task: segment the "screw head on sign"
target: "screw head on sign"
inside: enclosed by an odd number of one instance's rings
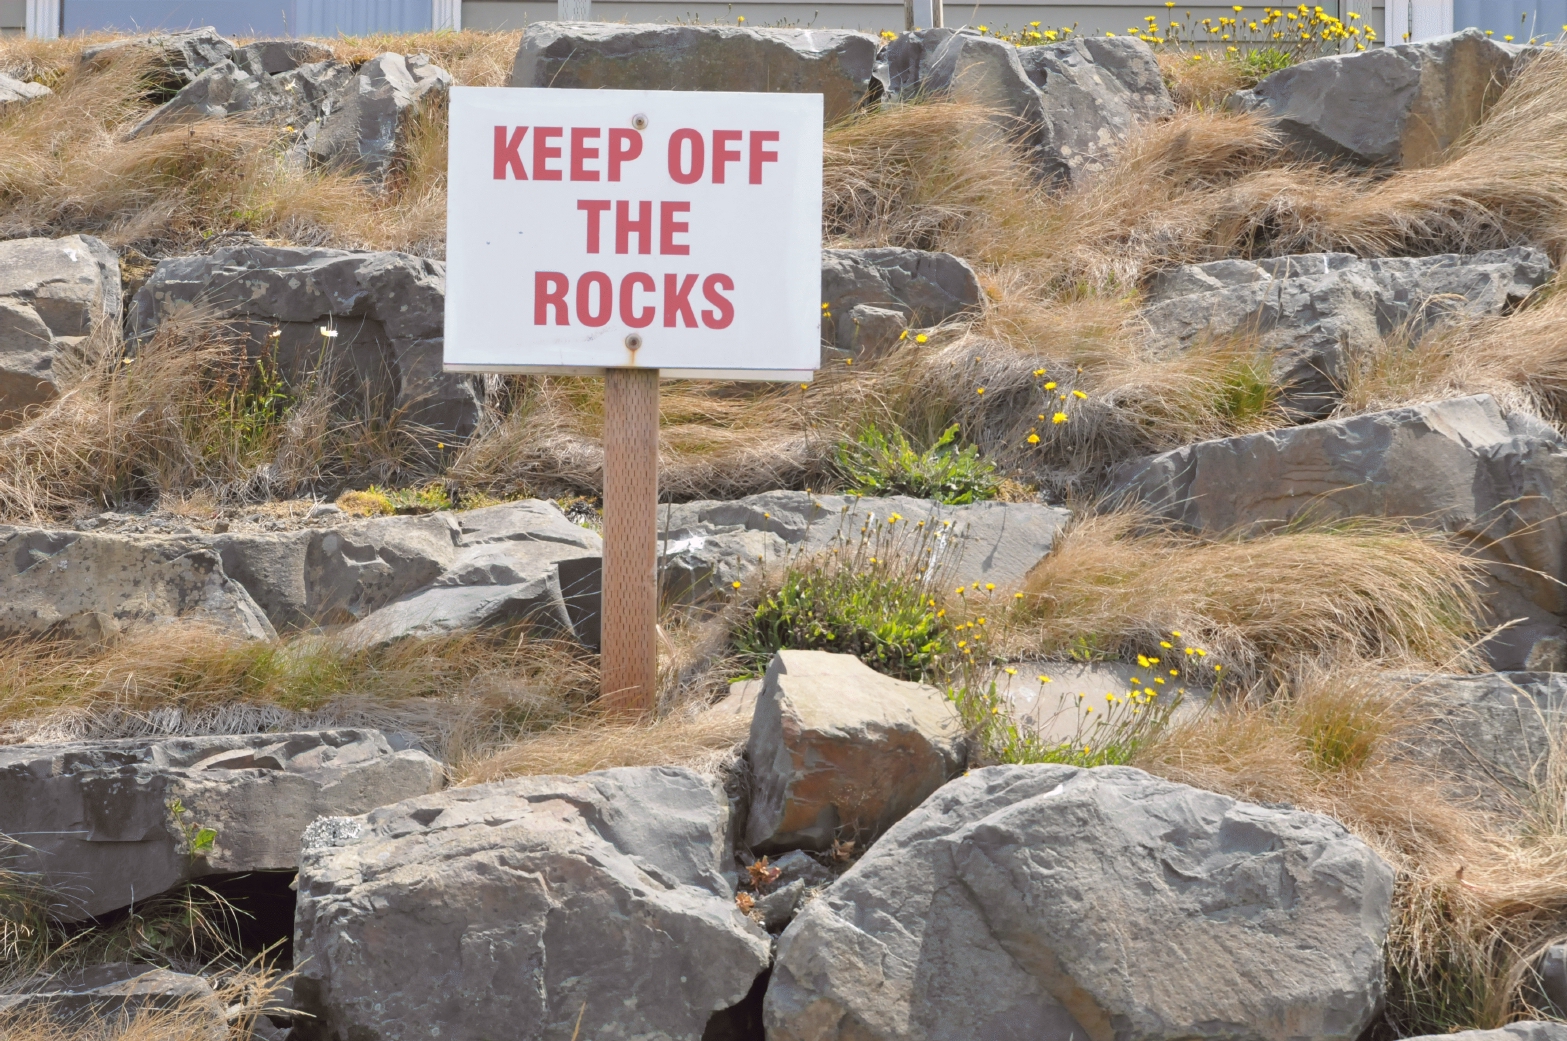
[[[640,131],[646,129],[649,123],[648,118],[645,114],[637,113],[631,119],[631,125],[636,129]]]
[[[634,351],[638,349],[642,346],[642,336],[638,333],[633,332],[626,335],[624,342],[627,349]]]

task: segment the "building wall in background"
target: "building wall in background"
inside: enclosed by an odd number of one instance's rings
[[[27,0],[0,0],[0,35],[16,35],[25,32]]]

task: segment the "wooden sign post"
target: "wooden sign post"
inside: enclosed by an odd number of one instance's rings
[[[445,370],[605,377],[601,705],[609,715],[643,717],[656,707],[657,607],[658,396],[660,378],[809,381],[819,361],[822,122],[821,95],[458,87],[452,89],[449,139]]]

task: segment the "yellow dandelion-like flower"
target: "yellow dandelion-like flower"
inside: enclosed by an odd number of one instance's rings
[[[1044,384],[1044,389],[1049,390],[1055,390],[1058,384],[1054,381],[1049,381]]]
[[[1080,390],[1073,390],[1071,395],[1081,400],[1086,400],[1088,395],[1084,392]]]
[[[1037,678],[1039,682],[1044,683],[1048,683],[1053,682],[1051,677],[1044,675],[1039,675]]]
[[[1160,648],[1171,649],[1173,645],[1167,641],[1160,641]]]
[[[922,344],[928,342],[928,336],[924,334],[917,334],[915,338],[916,342]]]
[[[975,389],[977,395],[982,395],[986,392],[984,387],[979,387]]]
[[[737,590],[741,588],[743,584],[738,580],[736,580],[731,583],[732,588]]]
[[[995,587],[994,583],[987,583],[985,587],[986,591],[994,591]],[[983,619],[981,619],[981,624],[983,624]]]
[[[1055,424],[1059,424],[1067,422],[1068,418],[1065,412],[1056,412],[1052,418],[1052,422]]]
[[[1015,676],[1017,669],[1009,667],[1004,670],[1008,676]]]
[[[1179,631],[1171,631],[1172,638],[1181,638],[1183,634]]]
[[[1046,370],[1041,368],[1034,370],[1033,374],[1036,378],[1045,376]]]
[[[1026,440],[1028,444],[1038,444],[1040,440],[1039,436],[1035,433],[1030,432]]]
[[[1014,595],[1014,599],[1020,600],[1025,598],[1023,592],[1016,592]]]
[[[1164,685],[1166,681],[1161,677],[1153,677],[1153,683],[1157,685]]]

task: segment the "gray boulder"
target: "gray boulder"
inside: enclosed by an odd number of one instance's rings
[[[10,105],[33,100],[53,93],[51,89],[40,83],[25,81],[0,73],[0,110]]]
[[[1496,622],[1520,620],[1486,645],[1496,668],[1521,668],[1539,640],[1561,640],[1567,597],[1563,584],[1567,531],[1556,505],[1567,492],[1567,443],[1545,423],[1524,415],[1503,416],[1493,398],[1483,394],[1256,434],[1201,442],[1128,464],[1114,475],[1112,498],[1136,502],[1189,530],[1212,533],[1266,531],[1299,519],[1391,517],[1458,535],[1487,567],[1487,600]]]
[[[854,112],[876,96],[880,86],[873,77],[878,42],[872,34],[840,30],[736,27],[713,25],[667,25],[540,22],[526,27],[509,82],[514,87],[821,93],[826,121],[831,122]]]
[[[396,53],[382,53],[358,69],[349,81],[329,97],[322,117],[307,127],[300,143],[305,155],[316,165],[359,170],[373,180],[384,181],[401,153],[411,119],[438,98],[444,97],[453,82],[450,74],[423,55],[404,56]]]
[[[154,896],[186,881],[217,873],[293,869],[299,862],[300,836],[317,816],[355,814],[440,788],[442,767],[420,751],[393,751],[379,731],[330,730],[300,733],[141,739],[0,746],[0,832],[25,845],[12,857],[13,870],[33,872],[60,897],[52,911],[65,920],[81,920]],[[209,844],[195,841],[204,828],[216,833]]]
[[[1330,819],[1307,813],[1252,805],[1119,767],[1016,766],[979,769],[948,784],[886,834],[859,862],[801,912],[781,937],[763,1012],[769,1041],[900,1039],[904,1041],[965,1041],[981,1038],[1261,1041],[1284,1037],[1313,1041],[1353,1041],[1377,1013],[1383,993],[1383,950],[1390,914],[1393,872],[1371,849]]]
[[[79,58],[82,64],[95,66],[128,49],[151,51],[155,56],[155,75],[159,84],[170,90],[176,90],[194,80],[201,72],[233,57],[236,48],[209,26],[190,30],[117,39],[84,47]]]
[[[1505,672],[1477,675],[1389,676],[1389,681],[1401,696],[1418,706],[1414,728],[1402,743],[1402,754],[1443,777],[1456,800],[1516,826],[1519,821],[1543,812],[1554,812],[1549,760],[1558,746],[1567,717],[1567,674],[1553,673]]]
[[[1359,53],[1328,56],[1300,63],[1269,76],[1255,88],[1235,95],[1229,104],[1272,117],[1294,151],[1312,158],[1343,160],[1368,167],[1385,166],[1420,167],[1438,164],[1448,148],[1477,124],[1526,61],[1541,49],[1508,44],[1471,27],[1454,35],[1416,43],[1378,47]]]
[[[277,247],[246,243],[199,255],[162,260],[134,298],[129,325],[138,339],[148,336],[164,321],[187,313],[217,316],[244,339],[251,356],[270,356],[291,383],[315,377],[334,381],[351,400],[368,401],[380,417],[429,428],[432,433],[457,438],[471,434],[479,416],[479,398],[473,378],[443,372],[444,264],[401,253]],[[335,337],[322,337],[322,327],[335,329]]]
[[[146,632],[178,622],[246,639],[275,638],[274,628],[243,586],[225,573],[219,554],[192,538],[137,537],[5,526],[0,527],[0,635],[63,638],[87,644],[106,644],[121,635]]]
[[[305,66],[333,60],[333,52],[329,47],[308,40],[294,39],[256,41],[233,50],[232,61],[253,76],[273,76]]]
[[[900,98],[945,97],[977,106],[991,113],[994,127],[1008,138],[1017,140],[1032,151],[1044,147],[1046,118],[1042,96],[1023,68],[1017,46],[964,29],[930,28],[905,32],[889,42],[884,51],[889,93]]]
[[[116,253],[97,238],[73,234],[58,239],[28,238],[0,242],[0,421],[2,426],[15,421],[19,410],[54,399],[59,394],[60,366],[72,349],[97,329],[117,327],[121,315],[120,270]]]
[[[838,348],[837,357],[857,355],[868,337],[894,342],[906,327],[931,327],[965,312],[978,311],[983,299],[976,273],[966,262],[950,254],[892,247],[847,250],[829,249],[822,250],[822,298],[831,320],[824,318],[823,345]],[[896,325],[879,317],[881,310],[893,312]]]
[[[815,651],[780,650],[770,663],[754,713],[746,751],[751,767],[752,797],[745,830],[745,844],[760,854],[798,849],[829,850],[835,841],[849,841],[862,849],[963,769],[966,763],[965,730],[954,706],[934,687],[884,677],[852,655]]]
[[[266,49],[253,53],[249,47],[234,56],[246,61],[226,60],[207,69],[134,126],[127,135],[130,139],[150,132],[216,118],[246,117],[256,121],[289,122],[303,126],[321,115],[329,93],[341,89],[353,74],[351,67],[343,62],[325,61],[301,67],[287,65],[281,44],[256,44]],[[286,66],[276,75],[258,71],[269,64]],[[305,53],[325,49],[300,41]]]
[[[528,777],[428,795],[348,820],[319,822],[301,857],[295,943],[295,1004],[317,1018],[296,1021],[295,1035],[308,1039],[425,1039],[435,1030],[451,1041],[509,1038],[665,1039],[699,1041],[710,1018],[742,1000],[770,961],[767,935],[736,909],[727,834],[728,800],[717,784],[685,768],[657,767],[608,770],[576,777]]]
[[[1110,37],[1087,36],[1060,43],[1020,49],[1019,56],[1024,72],[1042,94],[1045,122],[1045,169],[1048,175],[1074,181],[1102,170],[1138,123],[1173,117],[1175,109],[1152,50],[1146,42],[1130,36]]]
[[[1273,377],[1284,389],[1282,405],[1301,416],[1322,416],[1333,410],[1357,355],[1374,347],[1382,337],[1400,328],[1416,339],[1442,322],[1457,316],[1506,314],[1555,275],[1547,254],[1527,246],[1474,254],[1363,260],[1348,254],[1305,254],[1254,261],[1233,259],[1178,267],[1159,275],[1150,286],[1142,316],[1163,348],[1186,347],[1203,338],[1255,333],[1276,357]]]
[[[749,532],[769,532],[779,537],[788,556],[818,554],[837,543],[858,541],[864,527],[873,538],[879,530],[891,549],[900,544],[911,549],[916,541],[929,538],[937,563],[954,581],[990,583],[1014,587],[1050,549],[1058,533],[1071,516],[1067,509],[1035,503],[983,502],[965,506],[949,506],[902,496],[874,498],[775,490],[729,501],[697,501],[660,508],[661,537],[673,544],[686,540],[709,537]],[[747,541],[744,552],[731,556],[733,573],[742,575],[752,567],[750,553],[758,544]],[[777,551],[778,543],[766,540],[763,555]],[[769,556],[767,563],[778,563],[777,556]]]
[[[1102,169],[1138,122],[1174,115],[1174,107],[1148,44],[1130,37],[1086,38],[1025,49],[966,29],[930,28],[903,33],[887,45],[885,55],[889,92],[900,97],[944,96],[990,110],[995,128],[1030,149],[1047,178],[1075,181]]]
[[[27,1019],[42,1012],[57,1022],[87,1025],[134,1018],[145,1009],[177,1013],[179,1021],[179,1036],[194,1041],[224,1041],[229,1035],[226,1010],[203,978],[145,964],[118,962],[88,966],[34,979],[24,979],[0,988],[0,1013]]]

